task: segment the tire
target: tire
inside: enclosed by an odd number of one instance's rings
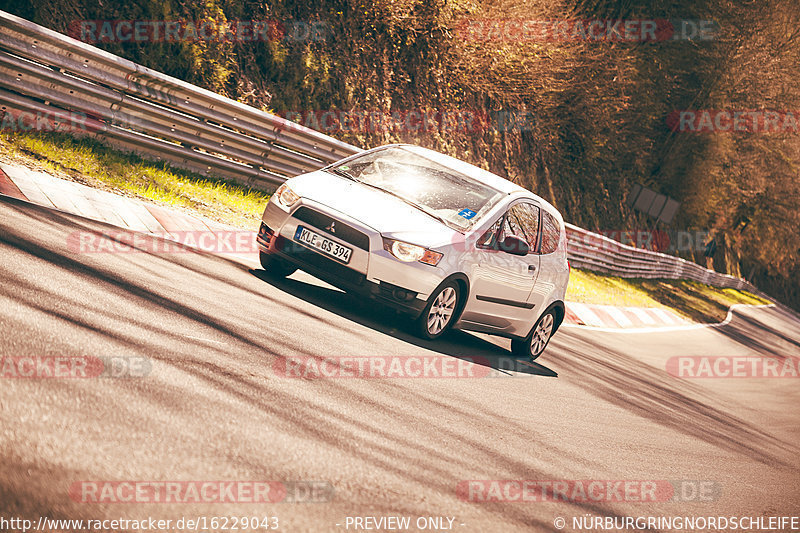
[[[268,274],[278,277],[287,277],[296,271],[298,268],[272,255],[261,251],[259,256],[262,267],[266,270]]]
[[[455,320],[455,315],[460,305],[460,290],[457,282],[451,281],[441,287],[431,296],[422,312],[415,322],[415,329],[418,336],[427,339],[432,340],[441,336],[451,327]]]
[[[552,337],[556,322],[555,310],[551,309],[541,316],[532,329],[530,334],[524,339],[512,339],[511,348],[515,356],[529,357],[533,360],[537,359],[545,349]]]

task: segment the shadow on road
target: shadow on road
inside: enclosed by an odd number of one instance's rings
[[[788,466],[785,458],[797,454],[797,446],[776,438],[769,433],[767,428],[749,422],[731,413],[735,410],[703,385],[671,376],[665,370],[639,360],[630,352],[620,348],[621,341],[610,336],[593,335],[571,329],[552,341],[550,348],[559,351],[558,359],[562,374],[569,375],[569,381],[575,383],[590,393],[610,403],[630,411],[636,415],[726,450],[745,455],[761,463],[775,467]],[[681,344],[675,344],[675,355],[683,351]],[[665,362],[670,354],[662,354]]]
[[[800,342],[777,328],[771,323],[756,318],[746,313],[741,312],[740,309],[734,308],[733,312],[735,319],[735,323],[729,323],[714,329],[732,340],[748,348],[753,352],[760,355],[782,359],[788,356],[800,357]],[[782,311],[772,308],[768,312],[776,317],[785,316]]]
[[[525,358],[516,358],[507,349],[469,333],[453,329],[435,341],[428,341],[409,332],[410,320],[399,312],[366,298],[358,297],[339,290],[291,279],[272,276],[262,269],[249,269],[250,273],[265,282],[286,293],[380,333],[391,336],[418,347],[492,368],[497,371],[506,373],[510,370],[526,374],[550,377],[559,376],[555,371],[543,365]]]

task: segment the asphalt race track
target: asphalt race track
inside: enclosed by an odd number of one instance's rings
[[[667,372],[669,358],[695,356],[800,357],[800,321],[774,307],[738,309],[727,326],[651,333],[614,333],[572,328],[559,330],[538,365],[513,362],[506,341],[456,332],[436,344],[414,338],[392,312],[380,310],[300,273],[286,280],[273,280],[258,266],[186,249],[185,253],[75,253],[66,246],[72,232],[109,228],[99,223],[5,198],[0,203],[0,354],[4,359],[64,357],[121,361],[123,377],[24,378],[4,374],[0,379],[0,517],[84,519],[168,519],[241,516],[278,517],[281,531],[356,531],[354,517],[410,516],[413,531],[420,517],[441,517],[430,530],[477,531],[557,531],[559,517],[566,519],[564,531],[573,531],[573,517],[606,516],[774,517],[800,515],[800,379],[789,377],[682,379]],[[326,488],[317,502],[293,492],[295,500],[278,503],[159,503],[83,502],[73,489],[82,482],[275,481],[295,488],[305,483]],[[616,481],[668,483],[675,493],[644,502],[614,496],[554,501],[484,501],[461,490],[472,480],[517,480]],[[286,377],[279,369],[308,356],[444,359],[473,376],[412,378]]]

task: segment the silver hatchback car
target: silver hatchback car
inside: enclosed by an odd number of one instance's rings
[[[512,338],[513,353],[538,358],[565,316],[564,297],[569,277],[564,222],[558,211],[543,199],[501,177],[451,157],[413,145],[388,145],[356,154],[320,170],[288,179],[272,196],[264,212],[257,238],[262,266],[273,275],[288,276],[298,268],[343,289],[367,296],[411,314],[419,336],[434,340],[451,327]]]

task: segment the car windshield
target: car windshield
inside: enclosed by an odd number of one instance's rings
[[[331,166],[328,170],[386,192],[401,199],[459,231],[468,229],[503,196],[501,192],[469,176],[402,147],[390,147],[365,154],[338,165]]]

